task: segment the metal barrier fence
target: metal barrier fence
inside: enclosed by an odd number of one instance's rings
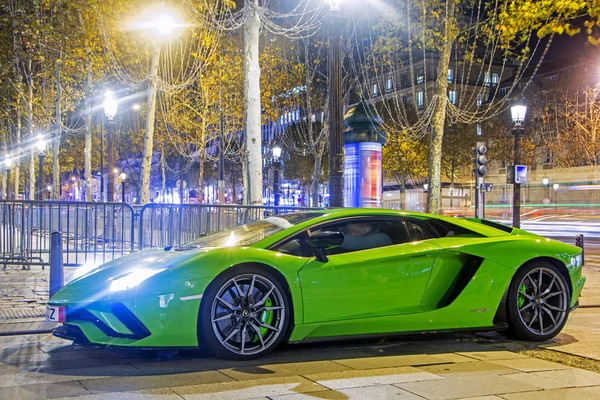
[[[71,266],[89,263],[100,264],[144,248],[180,245],[205,235],[269,216],[312,209],[305,207],[277,207],[189,204],[150,204],[134,209],[130,205],[121,203],[105,203],[4,200],[0,202],[0,263],[5,269],[7,265],[22,265],[24,269],[34,265],[49,266],[50,235],[54,230],[62,233],[64,265]]]
[[[139,234],[138,243],[141,248],[152,247],[164,247],[172,245],[180,245],[196,239],[202,236],[274,215],[315,209],[306,207],[287,207],[224,205],[182,204],[164,204],[154,203],[145,205],[139,212]]]
[[[130,205],[119,203],[95,203],[77,202],[0,200],[0,263],[5,269],[7,265],[22,265],[24,269],[34,265],[49,265],[50,232],[57,231],[62,233],[65,265],[80,265],[89,262],[102,263],[132,252],[134,250],[135,214]]]

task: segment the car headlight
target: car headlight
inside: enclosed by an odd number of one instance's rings
[[[110,287],[110,291],[113,292],[121,291],[130,289],[135,287],[147,279],[167,269],[166,267],[161,269],[144,269],[136,270],[121,276],[113,280]]]

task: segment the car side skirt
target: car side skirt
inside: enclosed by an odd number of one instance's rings
[[[290,344],[295,344],[319,342],[339,341],[348,340],[361,340],[370,339],[389,338],[409,336],[436,335],[450,333],[474,332],[500,331],[508,328],[508,324],[503,323],[488,327],[462,328],[441,329],[426,331],[410,331],[381,334],[369,334],[349,335],[345,335],[321,337],[309,337],[299,340],[293,341],[289,341]]]

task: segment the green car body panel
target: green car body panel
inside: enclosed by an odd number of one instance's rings
[[[252,264],[275,270],[287,282],[293,311],[293,328],[289,337],[290,342],[348,336],[492,328],[512,278],[519,267],[534,259],[544,259],[568,270],[572,306],[576,305],[585,281],[580,267],[575,260],[582,250],[577,247],[515,229],[510,233],[474,220],[388,210],[356,209],[320,210],[321,215],[277,232],[245,247],[235,246],[191,249],[182,251],[147,250],[116,259],[69,283],[48,301],[50,305],[67,306],[66,327],[76,327],[86,336],[88,344],[139,347],[198,347],[198,317],[202,295],[210,283],[223,271],[236,266]],[[365,216],[442,220],[477,233],[478,237],[444,237],[328,256],[328,262],[319,261],[314,257],[301,257],[270,250],[271,246],[312,227],[335,220]],[[114,292],[109,289],[113,280],[139,269],[160,271],[132,288]]]

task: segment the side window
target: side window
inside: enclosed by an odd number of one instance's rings
[[[278,244],[271,248],[271,250],[282,253],[300,257],[309,257],[312,255],[308,248],[306,241],[306,232],[303,232],[297,235]]]
[[[344,241],[340,247],[325,251],[327,255],[346,253],[357,251],[377,248],[409,242],[409,237],[401,221],[399,220],[382,220],[362,218],[360,219],[353,219],[324,225],[315,230],[311,231],[311,235],[320,232],[329,231],[342,232],[344,235]]]
[[[434,229],[432,229],[429,225],[425,223],[420,221],[410,220],[405,220],[405,224],[411,241],[418,241],[436,238],[440,237],[439,236]]]
[[[452,237],[456,236],[465,237],[483,237],[483,235],[477,233],[472,231],[443,220],[432,219],[427,221],[428,225],[430,226],[438,233],[440,237]]]

